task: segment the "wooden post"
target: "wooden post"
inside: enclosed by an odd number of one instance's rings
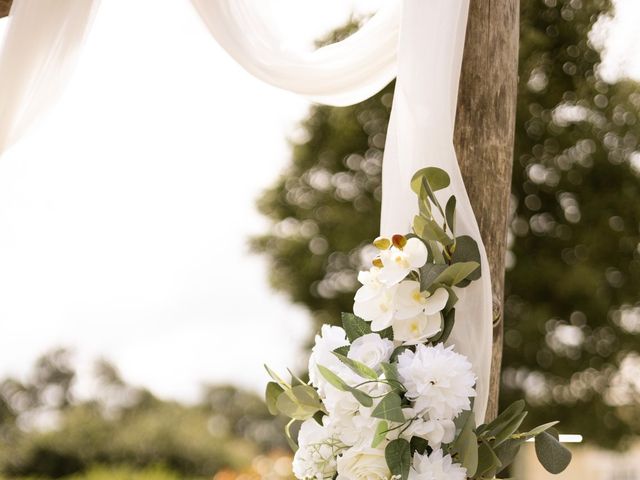
[[[2,18],[8,15],[12,2],[12,0],[0,0],[0,18]]]
[[[461,76],[454,141],[466,188],[479,224],[481,235],[488,253],[494,296],[494,327],[490,395],[487,410],[487,420],[493,419],[497,415],[503,335],[502,313],[504,293],[504,276],[507,226],[514,142],[519,32],[519,0],[471,0]]]

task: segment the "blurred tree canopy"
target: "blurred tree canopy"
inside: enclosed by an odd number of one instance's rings
[[[612,10],[608,0],[522,0],[521,33],[516,141],[512,193],[513,216],[509,236],[502,399],[505,403],[522,396],[530,403],[532,424],[560,418],[563,432],[583,434],[587,441],[611,448],[624,443],[630,435],[640,433],[640,262],[640,88],[630,80],[609,85],[598,76],[599,53],[589,40],[589,33],[599,16]],[[350,311],[365,243],[377,236],[379,225],[381,160],[393,91],[393,85],[361,104],[345,108],[313,106],[292,140],[292,162],[277,181],[258,201],[259,210],[274,222],[271,232],[252,240],[252,248],[270,259],[270,278],[274,287],[287,293],[293,301],[308,306],[317,322],[338,323],[340,311]],[[331,41],[351,30],[334,33]]]
[[[69,352],[57,349],[39,359],[27,381],[6,379],[0,383],[0,476],[58,478],[92,471],[96,465],[144,469],[163,468],[157,476],[163,478],[172,473],[184,477],[209,477],[223,469],[240,469],[248,466],[257,454],[288,448],[282,432],[284,425],[280,420],[274,421],[259,396],[227,386],[206,386],[200,401],[192,405],[157,398],[146,389],[131,386],[123,381],[114,367],[104,360],[95,365],[95,394],[90,398],[81,400],[73,397],[72,393],[76,375]]]

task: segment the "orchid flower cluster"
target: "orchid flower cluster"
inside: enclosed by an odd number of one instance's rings
[[[489,424],[476,426],[472,411],[476,377],[468,359],[446,343],[455,321],[456,292],[480,278],[480,255],[477,244],[470,236],[455,236],[455,197],[451,196],[443,209],[435,193],[449,186],[448,173],[436,168],[425,168],[416,173],[410,185],[418,196],[419,214],[415,217],[411,234],[376,239],[373,244],[379,251],[369,269],[358,274],[361,286],[355,295],[353,313],[342,313],[342,327],[324,325],[316,339],[309,361],[308,383],[294,375],[287,381],[267,367],[273,381],[267,385],[266,398],[270,413],[290,416],[286,432],[294,452],[293,471],[299,480],[441,480],[492,479],[509,465],[523,442],[535,436],[538,456],[547,470],[556,473],[566,468],[570,458],[570,452],[559,443],[553,422],[523,433],[517,432],[526,415],[522,400],[513,404]],[[290,427],[301,422],[295,442]]]

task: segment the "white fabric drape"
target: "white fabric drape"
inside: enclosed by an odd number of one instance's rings
[[[412,176],[419,169],[428,166],[439,167],[449,172],[452,186],[437,194],[443,206],[451,193],[457,197],[456,235],[469,235],[478,242],[481,253],[482,278],[463,289],[457,289],[456,322],[448,343],[455,346],[457,351],[469,357],[477,376],[477,396],[474,407],[477,423],[482,423],[487,406],[492,342],[492,298],[489,266],[477,223],[462,179],[453,144],[453,138],[458,89],[466,29],[469,0],[405,0],[398,51],[398,74],[383,163],[381,234],[388,235],[410,231],[413,216],[417,213],[416,197],[409,187]]]
[[[483,421],[488,395],[492,329],[491,288],[488,263],[475,218],[460,173],[453,146],[453,124],[469,0],[391,0],[355,34],[343,41],[311,52],[286,49],[266,17],[256,14],[260,0],[191,0],[212,34],[224,49],[249,72],[267,82],[330,105],[346,105],[359,102],[376,93],[397,75],[397,84],[383,167],[382,234],[407,233],[417,209],[416,200],[408,185],[414,171],[426,166],[437,166],[449,172],[453,183],[443,194],[455,194],[458,199],[457,233],[470,235],[479,242],[482,255],[482,279],[461,292],[454,329],[450,341],[471,360],[478,378],[475,411],[477,422]],[[0,153],[16,140],[31,123],[55,98],[65,84],[100,0],[15,0],[10,16],[8,30],[0,56]]]
[[[469,0],[392,0],[354,35],[345,40],[312,52],[286,50],[282,48],[275,29],[269,25],[269,19],[256,13],[257,0],[191,0],[212,34],[224,49],[250,73],[276,86],[290,90],[331,105],[345,105],[359,102],[380,90],[397,72],[397,82],[383,165],[383,187],[381,233],[385,235],[408,232],[417,208],[416,198],[408,185],[414,172],[426,166],[437,166],[449,172],[453,183],[441,195],[455,194],[457,198],[457,234],[469,234],[478,241],[482,256],[482,279],[461,291],[456,316],[456,323],[449,342],[470,359],[477,375],[477,396],[474,408],[477,423],[483,422],[488,396],[492,335],[492,297],[488,262],[477,224],[462,180],[453,145],[453,133],[458,86],[466,27]]]
[[[7,20],[9,24],[0,54],[0,154],[20,137],[28,126],[57,98],[76,62],[77,53],[82,45],[98,5],[99,0],[15,0]]]
[[[309,52],[302,49],[294,50],[284,47],[285,40],[278,37],[278,30],[270,25],[268,16],[260,14],[260,1],[250,0],[191,0],[212,35],[227,52],[250,73],[270,84],[308,97],[313,100],[325,104],[339,106],[354,104],[372,96],[392,81],[396,74],[396,57],[401,3],[396,0],[391,0],[358,31],[343,41]]]

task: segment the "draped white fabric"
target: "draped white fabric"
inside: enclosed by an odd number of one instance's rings
[[[270,84],[306,96],[315,101],[330,105],[342,106],[357,103],[375,94],[394,79],[396,72],[396,57],[401,3],[396,0],[391,0],[360,30],[343,41],[310,52],[302,49],[294,50],[283,47],[287,40],[279,38],[277,29],[270,25],[268,15],[260,15],[260,2],[253,0],[190,0],[216,40],[236,61],[252,74]]]
[[[20,137],[25,130],[58,96],[76,62],[77,53],[82,45],[98,5],[99,0],[15,0],[8,19],[9,24],[0,55],[0,154]]]
[[[382,234],[408,232],[418,204],[409,187],[409,180],[415,171],[426,166],[437,166],[449,172],[453,183],[442,195],[455,194],[458,200],[457,234],[469,234],[479,242],[482,255],[482,279],[460,292],[455,325],[450,341],[471,360],[477,375],[477,396],[474,408],[478,424],[483,420],[488,397],[492,331],[492,299],[488,263],[475,218],[461,176],[453,146],[453,126],[469,0],[391,0],[355,34],[343,41],[311,52],[286,49],[266,16],[258,15],[260,0],[191,0],[212,34],[224,49],[249,72],[267,82],[330,105],[346,105],[356,103],[376,93],[397,75],[396,91],[388,133],[383,172]],[[100,0],[15,0],[4,45],[0,55],[0,155],[57,96],[71,70]]]
[[[441,167],[451,175],[451,187],[437,194],[444,206],[449,194],[457,196],[456,235],[469,235],[478,241],[481,252],[482,278],[463,289],[457,289],[456,322],[448,343],[455,345],[457,351],[469,357],[477,376],[477,396],[474,407],[477,423],[482,423],[487,406],[492,342],[492,298],[489,266],[477,223],[460,172],[453,143],[453,137],[458,89],[466,29],[469,0],[405,0],[401,26],[397,80],[383,163],[383,183],[381,233],[385,235],[409,231],[413,217],[417,212],[416,196],[408,186],[415,171],[427,166]]]

